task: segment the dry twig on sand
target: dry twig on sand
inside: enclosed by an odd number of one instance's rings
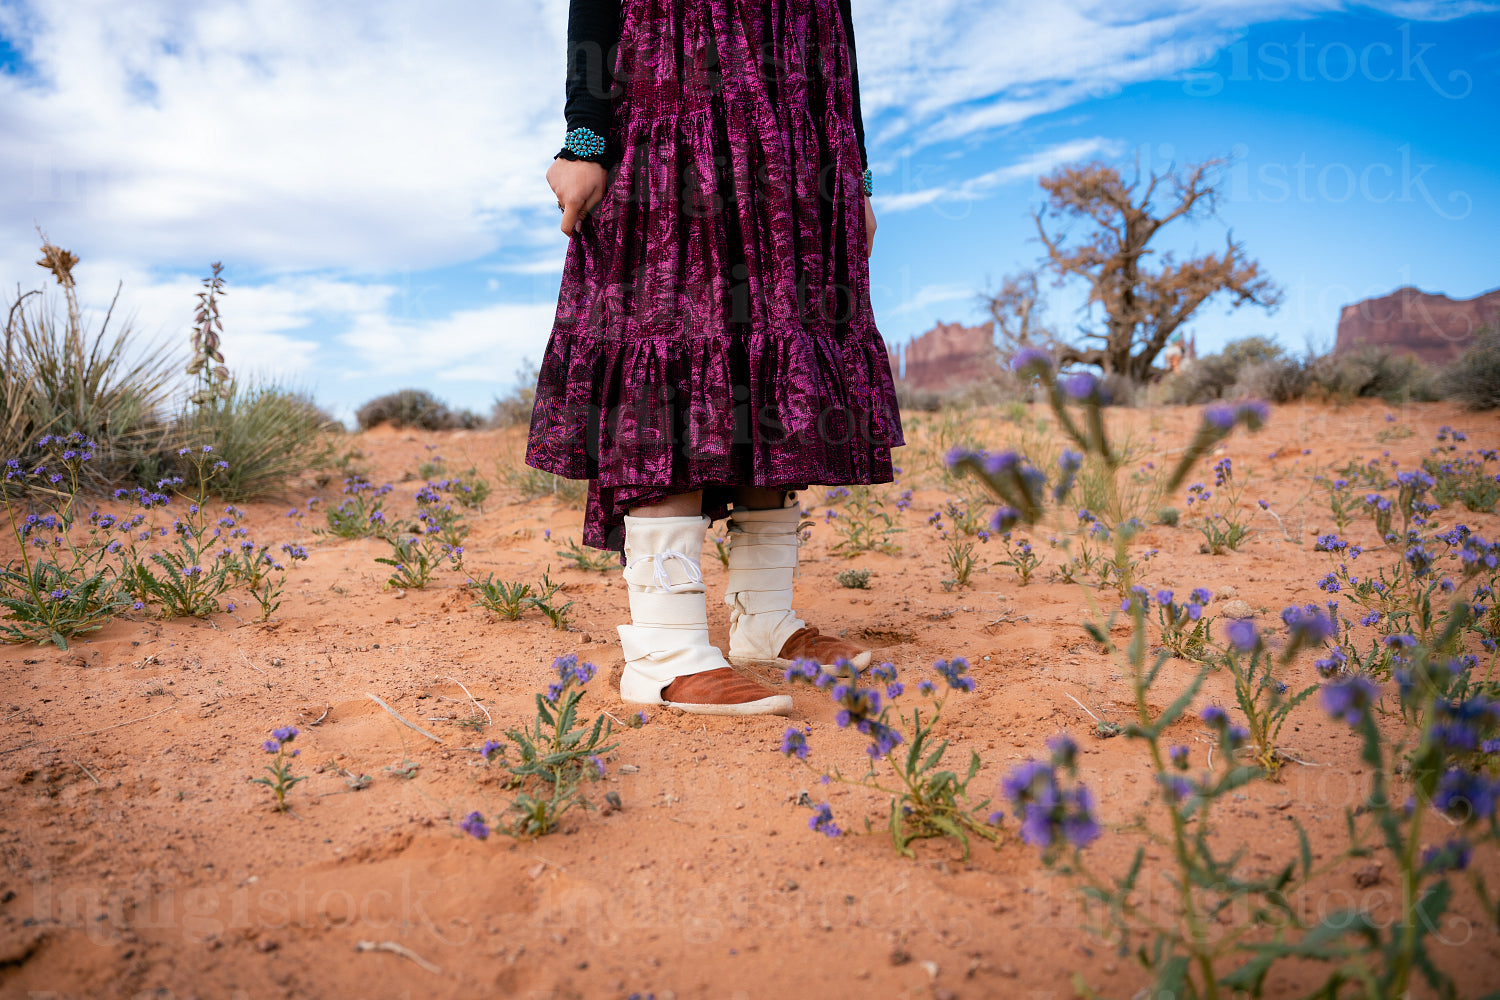
[[[383,708],[399,722],[435,742],[442,743],[442,739],[406,719],[380,698],[372,693],[367,692],[367,696]]]
[[[453,677],[445,675],[444,678],[451,681],[459,686],[472,703],[484,713],[489,724],[493,725],[493,720],[488,710],[482,704],[477,701],[462,682]]]
[[[360,952],[377,951],[387,951],[407,958],[417,964],[425,970],[434,974],[441,974],[441,968],[422,957],[410,949],[396,942],[390,941],[377,942],[373,941],[358,941],[355,946],[355,950]]]

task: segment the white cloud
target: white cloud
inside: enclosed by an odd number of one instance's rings
[[[509,385],[523,358],[540,361],[553,325],[555,303],[501,304],[459,311],[445,318],[420,321],[403,321],[382,313],[366,313],[355,317],[352,328],[338,338],[351,350],[357,363],[344,371],[343,378],[402,375],[418,385],[425,375],[453,381],[485,381]]]
[[[1102,3],[1097,0],[999,0],[929,0],[920,4],[854,0],[854,20],[867,146],[878,172],[930,144],[979,136],[1139,82],[1170,79],[1202,65],[1243,34],[1247,25],[1285,19],[1303,19],[1368,6],[1398,18],[1443,20],[1500,10],[1500,3],[1477,0],[1378,0],[1361,4],[1345,0],[1157,0],[1151,3]]]
[[[553,197],[543,178],[561,136],[566,4],[558,0],[443,0],[421,5],[394,0],[242,0],[205,4],[181,0],[0,0],[0,31],[22,55],[27,70],[0,79],[0,287],[36,286],[34,223],[81,256],[82,298],[100,312],[123,277],[122,308],[145,332],[185,340],[200,276],[211,260],[224,260],[232,276],[224,313],[230,362],[309,380],[407,376],[509,381],[522,355],[539,358],[555,305],[538,301],[459,309],[412,310],[401,277],[486,260],[474,290],[492,273],[538,278],[532,300],[562,264]],[[969,155],[950,162],[973,173],[905,190],[889,181],[893,164],[939,144],[967,149],[986,137],[1136,81],[1163,79],[1202,63],[1251,23],[1348,10],[1350,0],[1158,0],[1146,3],[854,0],[862,96],[881,212],[967,203],[1072,158],[1119,153],[1119,140],[1098,136],[1050,145],[1015,163],[972,167]],[[1396,17],[1442,19],[1500,9],[1498,3],[1386,0],[1371,5]]]
[[[1059,164],[1095,156],[1112,157],[1122,152],[1123,143],[1101,137],[1092,137],[1072,140],[1041,149],[1028,158],[949,184],[939,184],[894,194],[872,196],[872,204],[877,212],[898,212],[943,203],[950,212],[953,204],[966,204],[986,197],[999,186],[1016,181],[1029,182]]]
[[[922,285],[911,297],[884,311],[897,315],[925,310],[931,305],[967,299],[973,301],[976,297],[976,292],[971,285],[960,283]]]
[[[177,0],[124,4],[96,0],[66,5],[35,3],[25,9],[26,31],[20,35],[18,8],[0,8],[0,30],[20,41],[35,76],[0,75],[0,120],[11,139],[0,150],[0,242],[8,267],[18,247],[30,248],[32,219],[82,252],[162,265],[215,256],[271,271],[329,267],[368,272],[437,267],[490,253],[535,210],[552,202],[542,176],[561,132],[563,22],[555,4],[408,4],[387,0],[358,4],[261,0],[204,6]]]

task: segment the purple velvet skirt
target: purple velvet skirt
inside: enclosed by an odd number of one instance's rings
[[[590,480],[583,541],[596,548],[621,548],[623,513],[676,493],[705,489],[705,513],[721,517],[734,486],[778,488],[891,482],[891,449],[904,443],[886,347],[872,317],[858,142],[853,123],[850,64],[837,0],[623,0],[612,141],[623,157],[611,167],[603,200],[570,238],[552,333],[540,366],[526,464],[567,478]]]

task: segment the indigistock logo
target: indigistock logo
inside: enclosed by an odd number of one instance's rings
[[[394,886],[370,886],[370,877],[358,877],[358,889],[309,877],[264,882],[243,872],[207,885],[179,886],[175,871],[141,870],[123,887],[83,881],[67,883],[65,873],[37,869],[30,874],[32,896],[29,921],[33,924],[59,926],[80,930],[93,944],[104,945],[119,941],[126,932],[165,931],[190,944],[200,944],[232,934],[299,928],[357,927],[361,932],[424,933],[437,943],[458,946],[470,942],[475,932],[465,917],[444,920],[432,912],[441,896],[439,889],[415,885],[411,870],[400,870]]]
[[[533,918],[542,927],[566,934],[581,934],[594,946],[613,946],[646,932],[666,932],[688,944],[709,944],[732,939],[736,933],[752,928],[800,933],[851,931],[883,938],[895,933],[905,941],[926,935],[952,948],[973,943],[974,927],[951,906],[951,896],[905,878],[871,883],[840,874],[847,884],[817,889],[804,888],[789,880],[778,886],[745,871],[707,880],[693,872],[654,871],[647,869],[607,884],[558,883],[545,885]]]
[[[1367,925],[1386,930],[1402,920],[1402,889],[1395,879],[1382,877],[1374,866],[1367,875],[1355,879],[1355,888],[1348,887],[1347,877],[1326,877],[1302,890],[1286,894],[1275,907],[1256,894],[1235,891],[1228,885],[1195,885],[1190,892],[1208,942],[1241,937],[1247,926],[1261,927],[1267,939],[1280,931],[1295,937],[1299,928],[1327,927],[1354,930]],[[1031,926],[1105,930],[1106,908],[1072,889],[1065,876],[1036,872],[1029,890]],[[1141,869],[1130,896],[1132,925],[1187,929],[1183,916],[1182,874],[1169,867]],[[1434,942],[1447,947],[1467,946],[1475,937],[1474,923],[1462,913],[1449,912],[1434,920],[1423,907],[1415,910]],[[1270,876],[1286,864],[1262,855],[1249,855],[1243,865],[1248,875]],[[1212,920],[1201,919],[1211,912]]]
[[[1321,41],[1310,39],[1305,31],[1300,33],[1295,42],[1265,41],[1253,47],[1244,39],[1206,53],[1198,68],[1182,72],[1183,92],[1194,97],[1213,97],[1225,90],[1226,83],[1250,83],[1265,84],[1361,81],[1371,83],[1421,83],[1441,97],[1452,100],[1468,97],[1473,91],[1473,77],[1467,70],[1455,68],[1445,72],[1446,87],[1427,63],[1427,53],[1436,47],[1435,42],[1413,43],[1411,23],[1403,22],[1396,29],[1400,42],[1372,41],[1357,48],[1343,40]],[[1212,68],[1221,65],[1221,59],[1229,65],[1226,73]]]

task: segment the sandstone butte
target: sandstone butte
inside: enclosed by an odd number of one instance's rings
[[[1472,341],[1479,328],[1500,321],[1500,287],[1469,299],[1455,300],[1441,294],[1426,293],[1412,286],[1404,286],[1387,295],[1363,300],[1343,307],[1338,324],[1335,353],[1343,353],[1369,346],[1380,347],[1411,354],[1428,364],[1445,364],[1455,359]]]
[[[1480,327],[1500,321],[1500,287],[1468,299],[1456,300],[1442,294],[1426,293],[1412,286],[1404,286],[1388,294],[1347,305],[1341,310],[1334,353],[1344,353],[1371,345],[1414,355],[1427,364],[1446,364],[1463,352]],[[890,345],[888,352],[893,375],[911,389],[939,391],[991,378],[1000,371],[1000,357],[994,342],[993,320],[973,326],[939,321],[934,327],[905,344]]]

